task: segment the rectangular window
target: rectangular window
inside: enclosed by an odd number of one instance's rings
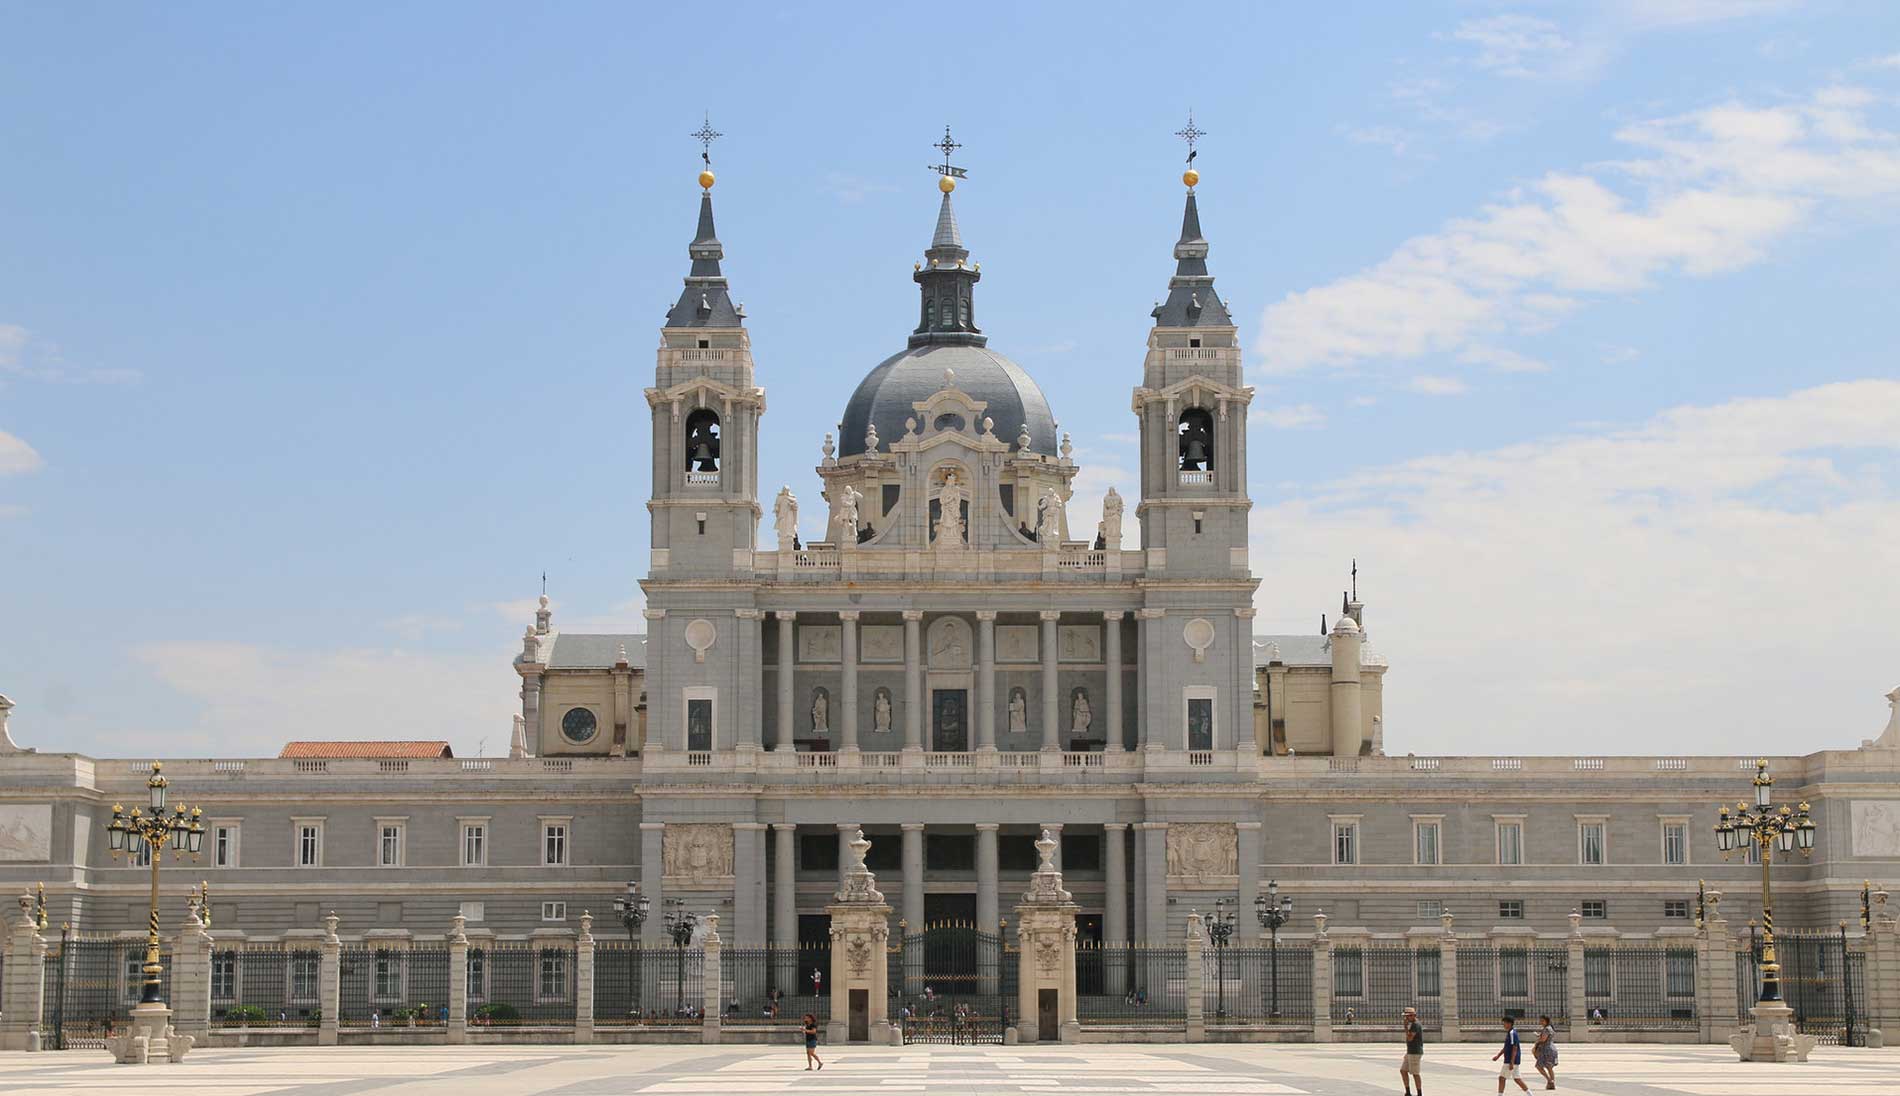
[[[1502,950],[1498,952],[1499,968],[1499,996],[1523,998],[1529,995],[1528,951],[1521,948]]]
[[[566,903],[562,901],[547,901],[542,903],[541,918],[543,922],[563,922],[567,919],[566,910]]]
[[[1602,821],[1579,822],[1579,863],[1584,865],[1599,866],[1606,863],[1606,848],[1605,825]]]
[[[1663,861],[1665,865],[1678,866],[1688,864],[1688,843],[1686,822],[1666,822],[1662,828],[1662,847]]]
[[[1334,952],[1334,996],[1339,997],[1360,997],[1364,994],[1363,955],[1358,948],[1340,948]]]
[[[1525,915],[1523,900],[1500,900],[1498,904],[1498,917],[1502,920],[1523,920]]]
[[[1590,899],[1581,901],[1581,916],[1586,919],[1607,919],[1607,900],[1599,899]]]
[[[485,950],[480,948],[470,948],[467,958],[467,995],[471,1003],[485,1002],[487,996],[487,988]]]
[[[798,854],[797,861],[799,870],[810,872],[835,872],[840,868],[838,841],[834,834],[802,833],[798,836]]]
[[[568,995],[567,975],[568,969],[568,954],[560,949],[543,949],[540,954],[540,963],[538,988],[538,999],[543,1002],[565,1001]]]
[[[475,822],[462,824],[462,865],[466,867],[484,866],[486,862],[486,823]]]
[[[289,996],[292,1004],[311,1004],[317,1001],[319,989],[320,956],[317,952],[300,951],[292,953],[290,960]]]
[[[1418,994],[1422,996],[1438,996],[1441,992],[1441,953],[1437,950],[1420,950],[1415,953],[1415,982]]]
[[[713,750],[713,701],[709,698],[695,698],[686,700],[687,713],[687,750],[697,752]]]
[[[377,865],[381,867],[402,867],[404,848],[404,827],[399,823],[381,823],[378,829]]]
[[[1665,919],[1688,919],[1690,915],[1690,902],[1686,899],[1663,900],[1663,915]]]
[[[1357,865],[1357,822],[1334,822],[1334,863],[1338,865]]]
[[[211,996],[214,1001],[231,1001],[236,997],[238,957],[235,952],[223,951],[213,953],[211,969]]]
[[[1523,823],[1518,821],[1497,822],[1497,852],[1499,865],[1511,866],[1524,864]]]
[[[238,826],[234,824],[219,824],[214,827],[212,844],[213,866],[221,868],[238,868]]]
[[[1214,701],[1210,698],[1188,698],[1187,703],[1187,749],[1191,751],[1207,751],[1213,749],[1214,725]]]
[[[387,949],[375,951],[373,958],[373,995],[378,1001],[389,1002],[399,1001],[402,997],[402,968],[401,957],[395,952]]]
[[[568,864],[568,828],[566,823],[549,823],[544,825],[544,840],[543,845],[545,866],[562,866]]]
[[[1443,903],[1439,900],[1418,900],[1416,904],[1416,915],[1421,921],[1434,922],[1440,919],[1444,911]]]
[[[1696,967],[1696,953],[1691,950],[1670,950],[1665,957],[1665,993],[1671,997],[1693,997],[1695,993]]]
[[[1436,821],[1420,821],[1415,823],[1415,864],[1423,866],[1437,866],[1440,862],[1440,823]]]
[[[323,831],[321,823],[307,822],[297,824],[295,857],[297,867],[320,867],[322,862],[322,837]]]

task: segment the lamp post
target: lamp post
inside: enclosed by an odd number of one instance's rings
[[[1276,880],[1270,880],[1266,895],[1257,895],[1254,903],[1256,916],[1260,925],[1268,930],[1271,936],[1270,965],[1271,1001],[1269,1015],[1277,1018],[1279,1014],[1277,1002],[1277,931],[1291,919],[1294,903],[1290,896],[1278,895]]]
[[[195,859],[202,851],[204,832],[201,807],[174,804],[167,813],[168,780],[162,776],[162,763],[154,761],[148,782],[150,816],[135,806],[128,817],[121,805],[115,804],[111,821],[107,827],[110,852],[115,858],[122,855],[135,864],[140,854],[149,854],[150,894],[146,956],[142,969],[144,977],[139,1005],[162,1006],[159,923],[159,873],[163,850],[169,844],[175,855],[188,853]]]
[[[613,907],[618,914],[629,936],[630,943],[634,942],[649,913],[651,901],[648,896],[640,894],[638,881],[627,881],[625,894],[613,900]]]
[[[1217,1017],[1225,1017],[1224,998],[1224,953],[1235,930],[1235,911],[1229,907],[1227,898],[1223,897],[1216,900],[1214,914],[1206,921],[1206,930],[1217,955]]]
[[[1777,808],[1771,803],[1773,779],[1768,772],[1768,761],[1759,759],[1753,781],[1754,803],[1738,801],[1732,816],[1728,807],[1723,806],[1714,829],[1718,845],[1726,860],[1730,854],[1755,846],[1759,849],[1762,877],[1761,1002],[1779,1004],[1782,1000],[1779,965],[1775,949],[1770,872],[1773,851],[1789,854],[1798,846],[1804,857],[1811,855],[1816,827],[1810,816],[1810,805],[1803,800],[1795,810],[1784,804]]]
[[[697,927],[697,916],[684,908],[684,899],[675,898],[666,900],[666,905],[670,907],[664,915],[665,928],[676,948],[676,1017],[683,1013],[683,993],[684,949],[691,941]]]

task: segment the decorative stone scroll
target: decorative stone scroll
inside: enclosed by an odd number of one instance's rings
[[[1170,825],[1167,830],[1166,855],[1167,874],[1172,877],[1220,877],[1237,875],[1237,836],[1235,826],[1230,823],[1186,823]]]
[[[695,880],[733,876],[734,870],[732,826],[722,823],[668,823],[663,830],[663,876]]]

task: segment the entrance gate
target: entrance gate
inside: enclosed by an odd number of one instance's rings
[[[904,1042],[965,1044],[1000,1043],[1011,1020],[1011,1009],[1017,990],[1016,951],[1004,947],[999,934],[983,932],[966,922],[928,926],[920,932],[904,936],[897,959],[902,978],[892,978],[893,1011],[900,1019]]]
[[[130,1010],[141,998],[146,945],[143,939],[68,937],[49,946],[44,961],[43,1029],[46,1049],[104,1049],[106,1037],[122,1029],[129,1018]],[[161,999],[170,1000],[171,954],[161,949]]]

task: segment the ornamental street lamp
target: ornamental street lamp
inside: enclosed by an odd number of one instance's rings
[[[637,881],[627,881],[625,895],[613,899],[613,907],[619,915],[632,943],[647,917],[650,909],[651,899],[639,893],[639,885]]]
[[[1781,1003],[1782,996],[1773,925],[1770,867],[1774,850],[1788,855],[1798,846],[1804,858],[1811,855],[1816,827],[1810,816],[1810,805],[1803,800],[1795,810],[1784,804],[1777,808],[1771,803],[1773,779],[1768,773],[1768,761],[1761,759],[1756,761],[1753,804],[1737,801],[1734,815],[1723,805],[1714,832],[1725,861],[1731,853],[1755,847],[1759,850],[1762,874],[1761,1002]]]
[[[168,781],[162,776],[162,763],[154,761],[148,783],[150,816],[135,806],[128,817],[121,805],[115,804],[108,830],[110,852],[115,858],[122,855],[134,865],[141,856],[148,855],[151,873],[147,945],[140,1005],[160,1005],[162,967],[159,961],[159,871],[164,848],[168,842],[175,855],[189,853],[195,860],[202,850],[204,831],[201,808],[176,803],[167,814]]]
[[[1294,903],[1290,896],[1278,895],[1276,880],[1270,880],[1266,895],[1257,895],[1254,903],[1256,916],[1261,926],[1269,930],[1271,936],[1270,963],[1271,1001],[1269,1015],[1277,1018],[1279,1014],[1277,1003],[1277,931],[1291,919]]]
[[[684,908],[684,899],[674,898],[664,901],[670,908],[664,914],[664,926],[676,949],[676,1016],[682,1015],[683,1010],[684,949],[691,941],[697,928],[698,920],[697,916]]]
[[[1228,900],[1223,897],[1216,900],[1214,912],[1206,923],[1206,930],[1217,955],[1217,1017],[1225,1017],[1224,998],[1224,953],[1235,930],[1235,913],[1228,905]]]

